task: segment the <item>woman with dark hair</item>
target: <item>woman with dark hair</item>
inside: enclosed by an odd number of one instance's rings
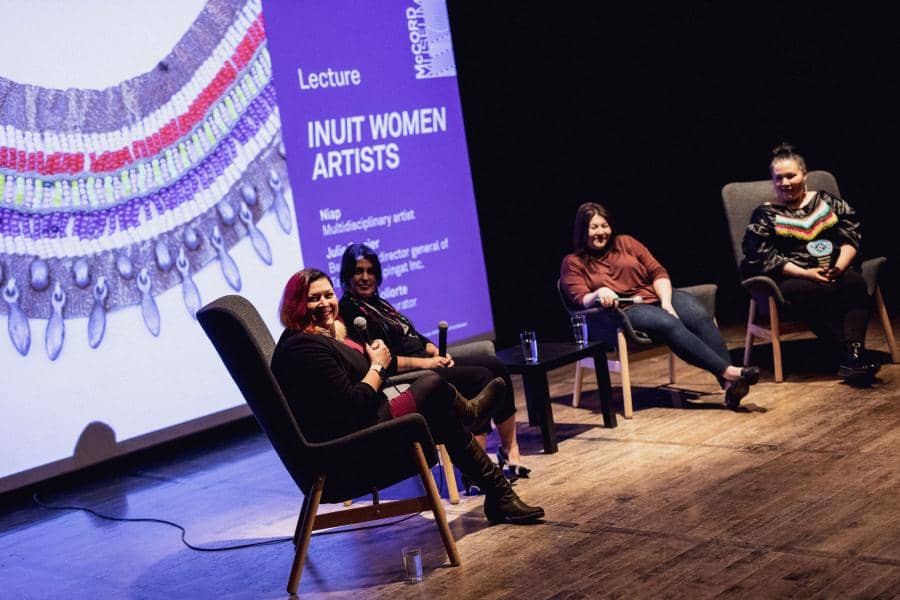
[[[713,374],[725,389],[726,404],[734,410],[760,376],[757,367],[742,368],[730,364],[730,358],[725,342],[713,319],[698,300],[689,294],[672,288],[668,273],[643,244],[631,236],[616,233],[606,208],[596,203],[583,203],[576,214],[573,236],[574,252],[563,259],[560,276],[561,287],[573,307],[590,307],[598,304],[604,307],[617,306],[619,298],[639,296],[643,302],[625,307],[631,324],[648,335],[653,341],[666,344],[675,354],[690,364],[704,369]],[[590,335],[592,320],[589,316],[588,323]]]
[[[305,269],[292,276],[285,287],[280,310],[281,319],[286,329],[279,340],[272,358],[272,369],[304,434],[310,441],[319,442],[343,436],[380,422],[416,411],[424,416],[436,442],[444,444],[455,465],[485,492],[484,514],[492,522],[524,523],[534,521],[544,516],[543,508],[530,506],[521,501],[500,469],[494,465],[463,425],[474,425],[487,417],[505,385],[502,379],[492,380],[478,396],[469,401],[437,375],[429,374],[418,379],[406,391],[389,401],[381,391],[386,375],[385,365],[392,361],[391,351],[380,339],[363,347],[346,337],[346,329],[339,317],[339,307],[330,278],[318,269]]]
[[[808,324],[815,334],[840,356],[839,376],[845,379],[865,381],[881,367],[864,357],[864,343],[870,308],[867,286],[859,270],[860,224],[855,212],[846,201],[824,191],[809,191],[806,186],[807,170],[805,160],[791,145],[783,144],[773,150],[770,171],[776,194],[775,201],[757,207],[751,217],[743,242],[744,259],[741,266],[745,277],[764,275],[775,280],[794,313]]]
[[[502,467],[506,466],[516,477],[528,477],[532,470],[522,465],[516,436],[514,392],[509,374],[505,366],[493,356],[480,355],[455,358],[451,355],[440,356],[438,348],[427,338],[418,332],[409,319],[379,295],[378,289],[383,280],[380,261],[376,253],[365,244],[351,244],[345,249],[342,259],[340,278],[344,292],[340,302],[341,312],[349,324],[360,316],[367,321],[367,330],[372,339],[384,340],[395,358],[388,367],[389,373],[417,370],[432,370],[466,395],[472,395],[484,387],[486,383],[498,376],[505,381],[506,387],[499,406],[492,416],[499,433],[498,461]],[[487,419],[481,427],[473,430],[481,446],[485,447],[487,434],[491,429]]]

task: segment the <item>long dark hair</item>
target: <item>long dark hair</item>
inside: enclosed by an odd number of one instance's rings
[[[771,174],[775,163],[784,160],[794,160],[804,174],[807,172],[807,168],[805,160],[802,155],[798,152],[794,146],[786,142],[783,142],[771,151],[772,156],[769,168]]]
[[[340,281],[345,294],[350,292],[350,282],[355,272],[357,263],[360,259],[368,259],[372,264],[377,286],[381,285],[383,279],[382,274],[382,268],[378,256],[371,248],[364,244],[360,243],[353,243],[346,248],[342,256],[340,275]]]
[[[590,222],[594,216],[599,216],[605,219],[608,223],[612,231],[612,233],[606,246],[607,249],[611,248],[616,234],[616,228],[610,212],[601,204],[593,202],[587,202],[580,205],[576,213],[573,231],[573,252],[580,257],[584,257],[596,254],[590,247],[588,240],[588,233]]]
[[[285,286],[279,310],[281,322],[288,329],[303,332],[310,332],[314,331],[311,318],[308,312],[308,294],[311,284],[319,279],[326,278],[333,288],[333,282],[328,275],[319,269],[308,268],[298,272],[291,276]]]

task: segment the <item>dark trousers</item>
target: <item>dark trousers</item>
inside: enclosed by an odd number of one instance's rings
[[[454,357],[455,365],[449,368],[434,369],[433,372],[452,385],[466,398],[471,398],[478,394],[494,377],[502,377],[506,384],[504,395],[499,406],[492,416],[494,423],[501,423],[514,415],[516,410],[514,398],[514,392],[509,373],[500,360],[492,356],[485,355],[481,356],[465,356],[458,358]],[[489,433],[491,427],[487,424],[485,430],[472,432],[478,434]]]
[[[454,392],[448,383],[436,374],[429,372],[419,378],[410,385],[409,390],[415,399],[416,409],[425,419],[436,443],[445,445],[452,459],[456,462],[455,456],[465,450],[472,438],[472,434],[464,429],[453,408]]]
[[[667,312],[657,304],[639,304],[627,309],[627,315],[634,329],[645,332],[654,342],[665,344],[679,357],[689,364],[705,369],[722,381],[722,375],[730,363],[730,357],[724,340],[712,317],[696,298],[685,292],[673,290],[672,303],[678,316],[677,318]]]
[[[850,342],[864,342],[869,316],[871,301],[864,278],[858,271],[848,270],[833,284],[823,284],[807,280],[795,278],[786,279],[778,284],[786,300],[790,305],[790,316],[804,321],[819,339],[837,349]]]

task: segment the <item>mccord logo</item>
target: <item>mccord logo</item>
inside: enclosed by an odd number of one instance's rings
[[[448,77],[455,77],[456,73],[447,8],[444,0],[414,0],[414,6],[406,8],[406,15],[411,51],[413,55],[415,75],[417,79]]]

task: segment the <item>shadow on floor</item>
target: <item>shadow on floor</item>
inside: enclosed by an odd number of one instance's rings
[[[421,549],[425,578],[439,569],[451,568],[441,539],[433,519],[419,515],[406,520],[390,519],[381,527],[328,534],[314,533],[302,576],[299,593],[323,592],[360,591],[403,581],[402,548],[413,545]],[[277,598],[290,597],[285,590],[294,554],[294,545],[289,541],[281,543],[225,552],[195,552],[185,548],[176,551],[144,570],[132,583],[130,598],[147,598],[150,591],[156,597],[192,598],[210,597],[211,581],[215,581],[215,598]],[[478,502],[450,523],[452,533],[457,542],[470,533],[489,527]],[[257,539],[216,540],[216,547],[252,543]]]

